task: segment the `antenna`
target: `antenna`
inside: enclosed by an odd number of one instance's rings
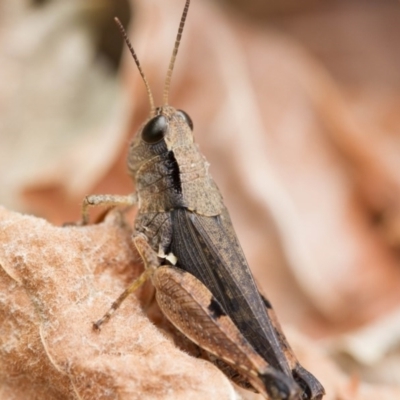
[[[116,16],[114,20],[119,28],[124,39],[132,55],[142,78],[146,87],[150,104],[151,110],[151,114],[154,114],[154,108],[155,110],[153,96],[148,82],[143,72],[137,56],[130,41],[124,28],[120,21]]]
[[[181,19],[172,55],[166,77],[163,95],[163,101],[164,105],[168,105],[168,98],[171,79],[175,61],[178,51],[186,18],[187,16],[190,3],[190,0],[186,0],[185,6],[183,12]]]

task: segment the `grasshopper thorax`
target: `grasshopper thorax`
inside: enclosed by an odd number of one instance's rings
[[[179,208],[185,208],[203,215],[212,216],[219,215],[224,206],[218,190],[209,173],[208,169],[209,165],[194,142],[193,130],[193,124],[187,113],[169,106],[156,108],[154,113],[141,127],[131,144],[128,156],[128,169],[135,182],[139,201],[139,213],[160,213]],[[151,198],[151,203],[147,200]]]

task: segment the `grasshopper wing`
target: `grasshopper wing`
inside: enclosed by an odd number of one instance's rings
[[[211,217],[203,216],[182,208],[173,210],[171,214],[173,231],[170,251],[177,257],[178,261],[176,266],[192,274],[206,286],[221,305],[240,331],[257,353],[263,357],[269,365],[278,370],[299,383],[304,392],[305,399],[315,400],[322,397],[323,389],[317,380],[290,357],[294,356],[287,342],[275,317],[271,318],[255,283],[233,228],[227,209],[219,215]],[[319,384],[321,390],[313,389],[309,386],[315,387],[314,380]],[[304,371],[301,377],[297,376],[299,371]],[[309,380],[309,374],[313,380]]]

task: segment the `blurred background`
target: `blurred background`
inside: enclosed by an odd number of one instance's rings
[[[302,0],[193,0],[191,6],[171,83],[170,104],[189,113],[194,121],[196,141],[211,164],[211,173],[220,188],[246,254],[260,287],[272,301],[283,324],[314,340],[313,344],[340,372],[341,379],[364,394],[362,398],[383,398],[384,391],[400,386],[400,2],[393,0]],[[135,189],[127,174],[126,159],[129,140],[147,116],[149,107],[144,85],[112,19],[117,15],[126,27],[159,105],[184,0],[0,0],[0,203],[9,208],[41,216],[56,224],[79,219],[81,199],[91,193],[130,193]],[[340,398],[353,398],[344,388]]]

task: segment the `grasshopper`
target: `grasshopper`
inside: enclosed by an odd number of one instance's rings
[[[116,20],[145,84],[150,103],[151,111],[148,120],[143,124],[130,146],[128,158],[129,171],[136,185],[136,193],[128,196],[98,195],[87,196],[83,202],[82,219],[84,224],[88,222],[88,208],[97,205],[137,205],[138,211],[135,221],[134,243],[144,263],[145,271],[119,297],[104,316],[93,325],[96,330],[109,319],[126,297],[150,278],[156,290],[156,299],[162,312],[177,329],[203,350],[214,363],[237,384],[262,394],[266,398],[276,400],[321,400],[324,394],[324,389],[317,379],[300,365],[286,340],[271,305],[259,292],[239,243],[221,195],[208,170],[209,165],[194,142],[192,121],[186,112],[168,106],[168,95],[173,68],[191,0],[186,0],[165,83],[162,106],[155,108],[150,87],[127,35],[120,22]]]

